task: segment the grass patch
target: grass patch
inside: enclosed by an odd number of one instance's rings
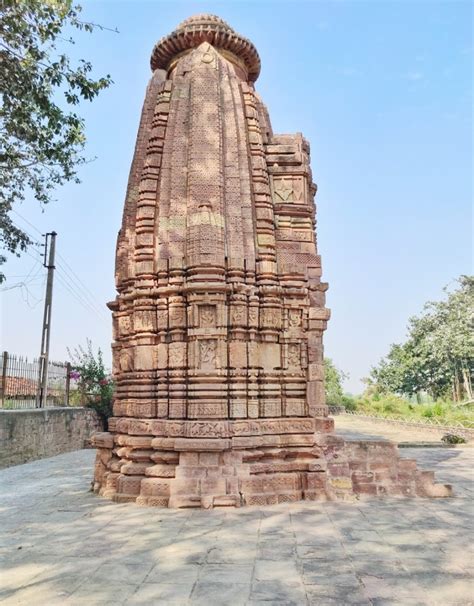
[[[359,413],[384,417],[392,417],[408,421],[433,421],[445,426],[454,426],[461,424],[465,427],[474,428],[474,410],[470,407],[463,407],[455,406],[453,402],[442,400],[421,404],[415,403],[394,394],[375,394],[359,396],[344,396],[340,404],[350,411],[354,411]]]

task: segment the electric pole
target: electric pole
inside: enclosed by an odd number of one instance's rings
[[[37,395],[36,408],[43,408],[46,402],[47,392],[48,369],[51,323],[52,298],[53,290],[53,284],[55,265],[55,246],[57,233],[53,231],[45,235],[45,248],[43,265],[48,269],[44,310],[43,321],[41,345],[41,350],[39,360],[39,371]],[[49,254],[48,261],[46,264],[46,259],[48,255],[48,241],[49,243]]]

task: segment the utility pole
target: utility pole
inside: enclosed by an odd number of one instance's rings
[[[45,248],[43,265],[48,269],[44,310],[43,321],[41,345],[41,350],[39,360],[39,371],[36,408],[43,408],[46,402],[47,392],[48,369],[51,323],[51,316],[54,272],[55,268],[55,249],[57,233],[53,231],[45,235]],[[45,259],[48,255],[48,241],[49,243],[49,256],[47,264]]]

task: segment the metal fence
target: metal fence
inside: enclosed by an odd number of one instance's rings
[[[40,359],[29,360],[25,357],[13,355],[8,352],[3,352],[1,363],[0,396],[0,409],[27,409],[39,407],[38,392]],[[66,362],[60,362],[48,361],[47,395],[45,401],[45,407],[68,406],[70,393],[70,364]]]

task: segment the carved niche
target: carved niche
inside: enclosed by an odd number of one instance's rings
[[[213,305],[200,305],[199,308],[199,328],[214,328],[216,325],[216,307]]]
[[[273,198],[275,203],[297,203],[301,204],[305,203],[305,182],[303,176],[288,176],[273,176]]]
[[[231,324],[239,326],[246,324],[245,318],[246,314],[246,309],[244,305],[235,305],[231,307]]]
[[[261,320],[260,320],[262,328],[280,328],[281,324],[281,310],[278,308],[262,308],[260,316]]]
[[[136,310],[134,313],[134,326],[135,332],[150,331],[155,330],[155,313],[151,310]]]
[[[288,346],[288,367],[293,368],[297,367],[301,367],[301,358],[300,343],[290,343]]]
[[[131,333],[132,329],[131,317],[128,315],[124,315],[126,316],[119,316],[118,319],[118,326],[119,336],[122,337],[129,335]]]
[[[297,328],[301,327],[302,321],[302,317],[301,310],[297,309],[289,309],[288,312],[288,324],[289,328]]]
[[[186,366],[186,342],[171,342],[169,345],[169,366],[172,368],[178,368]]]
[[[205,339],[199,341],[199,367],[202,369],[215,369],[216,365],[217,347],[217,341],[214,339]]]
[[[180,305],[170,305],[169,310],[169,320],[170,328],[184,328],[186,325],[186,321],[185,310],[184,306]]]
[[[121,371],[125,372],[132,371],[134,368],[133,351],[129,348],[125,348],[120,351],[119,358],[119,366]]]

